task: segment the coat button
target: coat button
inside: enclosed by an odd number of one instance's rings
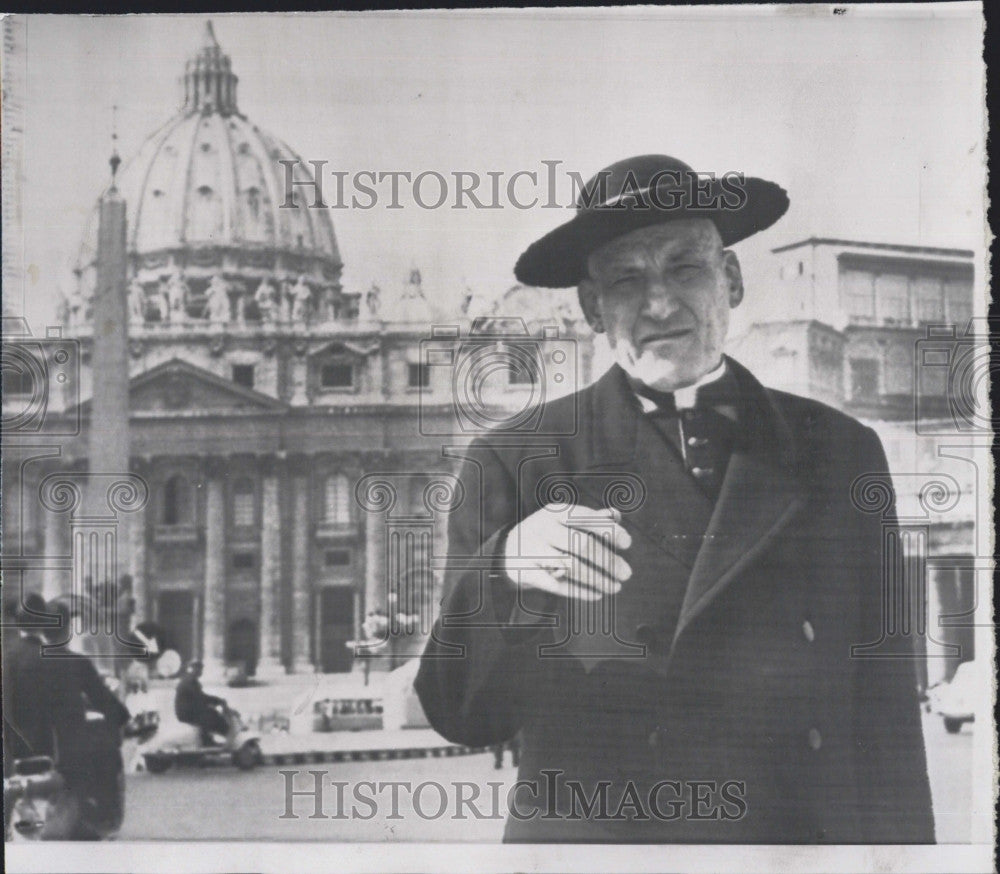
[[[710,468],[692,467],[691,470],[691,474],[697,478],[701,478],[705,477],[710,476],[714,473],[714,469]]]
[[[811,623],[807,620],[804,620],[802,627],[802,632],[807,642],[812,643],[815,638],[815,632]]]
[[[687,437],[687,445],[691,447],[700,447],[705,445],[709,442],[707,438],[694,436]]]
[[[817,728],[811,728],[808,733],[808,741],[809,745],[814,751],[818,751],[822,745],[822,737]]]

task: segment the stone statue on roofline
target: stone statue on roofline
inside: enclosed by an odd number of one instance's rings
[[[381,290],[377,284],[372,284],[365,296],[365,303],[368,310],[369,314],[372,319],[378,319],[381,305]]]
[[[278,296],[278,302],[276,314],[277,320],[281,322],[288,322],[291,318],[291,305],[293,290],[292,281],[287,276],[281,280]]]
[[[167,281],[165,291],[165,310],[164,321],[184,322],[187,317],[186,307],[189,288],[180,270],[175,270]]]
[[[277,320],[279,307],[278,296],[278,291],[270,277],[264,277],[258,286],[254,294],[254,300],[260,314],[261,321],[265,323],[272,323]]]
[[[230,317],[229,283],[219,274],[215,274],[212,278],[206,291],[206,314],[209,321],[217,323],[229,323]]]
[[[146,295],[144,286],[136,279],[132,279],[128,287],[127,299],[129,320],[130,324],[142,325],[145,321]]]
[[[312,291],[306,280],[305,275],[300,275],[296,283],[291,290],[291,321],[299,323],[303,323],[307,321],[309,316]]]

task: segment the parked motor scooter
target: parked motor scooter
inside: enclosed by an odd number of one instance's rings
[[[119,731],[108,725],[103,714],[90,710],[86,715],[84,744],[88,752],[85,769],[75,772],[74,785],[70,786],[53,757],[40,756],[14,760],[12,774],[4,779],[5,836],[9,840],[101,840],[113,838],[123,825],[125,809],[125,782],[121,746],[122,736],[143,738],[156,728],[134,718]]]
[[[153,774],[162,774],[174,765],[203,765],[215,762],[230,762],[242,770],[249,770],[261,762],[260,733],[248,729],[237,711],[226,706],[222,712],[230,728],[223,742],[204,743],[200,727],[178,722],[163,722],[155,739],[150,743],[151,749],[142,752],[146,769]]]
[[[14,760],[11,775],[5,776],[3,798],[5,821],[5,841],[26,841],[39,839],[45,826],[49,807],[64,788],[64,780],[56,770],[53,760],[47,756],[37,756]]]

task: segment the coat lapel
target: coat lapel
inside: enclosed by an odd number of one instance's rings
[[[786,420],[768,393],[747,370],[729,359],[728,363],[740,381],[745,401],[743,412],[750,431],[746,445],[732,454],[717,502],[692,570],[673,639],[672,650],[687,626],[716,599],[737,576],[769,546],[806,503],[807,490],[796,472],[796,446]]]
[[[593,424],[584,434],[585,448],[562,475],[572,481],[586,507],[614,506],[623,511],[623,524],[632,536],[632,545],[625,555],[635,573],[612,602],[614,613],[600,618],[614,630],[614,634],[572,634],[555,650],[579,658],[588,674],[606,660],[626,659],[663,674],[666,669],[667,651],[644,651],[635,634],[641,626],[656,627],[665,615],[675,616],[714,506],[686,471],[678,453],[642,411],[622,372],[616,365],[593,386],[580,407],[581,419]],[[643,495],[632,509],[627,508],[636,487]],[[561,621],[572,627],[571,618],[567,612]]]
[[[639,482],[644,492],[643,504],[625,517],[625,524],[633,532],[649,541],[653,549],[665,553],[689,568],[694,564],[700,543],[712,512],[712,504],[684,469],[683,461],[641,409],[619,368],[613,367],[595,386],[593,415],[596,426],[587,476],[581,477],[580,488],[596,506],[605,506],[610,479],[596,474],[617,472]]]

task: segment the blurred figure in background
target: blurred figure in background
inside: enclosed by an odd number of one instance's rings
[[[199,681],[203,671],[203,663],[196,659],[189,663],[187,672],[178,684],[175,694],[175,714],[181,722],[197,726],[201,729],[202,741],[206,746],[214,743],[213,734],[229,737],[231,724],[227,717],[228,707],[225,699],[205,693]]]

